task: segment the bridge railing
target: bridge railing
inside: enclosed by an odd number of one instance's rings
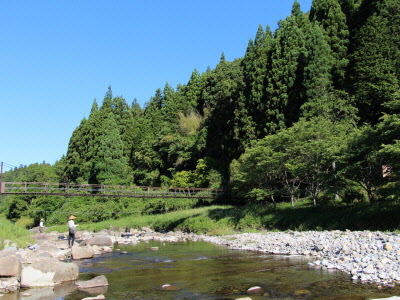
[[[111,185],[87,184],[59,183],[28,182],[0,182],[0,194],[30,194],[53,195],[76,196],[98,196],[121,197],[159,198],[220,198],[223,194],[223,189],[195,188],[163,187],[135,186]]]

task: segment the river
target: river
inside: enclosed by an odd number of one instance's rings
[[[99,275],[105,275],[109,283],[108,288],[102,288],[92,291],[75,290],[70,283],[63,287],[71,287],[71,292],[64,296],[52,299],[74,300],[102,294],[109,300],[128,299],[234,299],[250,296],[252,300],[262,299],[368,299],[388,297],[399,293],[399,289],[387,288],[380,289],[375,285],[356,283],[352,282],[348,275],[338,271],[309,267],[307,258],[303,256],[291,256],[269,255],[256,252],[231,250],[225,247],[203,242],[162,243],[158,242],[143,243],[135,245],[118,245],[113,253],[104,254],[93,259],[76,261],[80,268],[79,280],[88,280]],[[264,290],[260,295],[249,295],[245,292],[253,286],[259,286]],[[165,290],[161,287],[167,284],[171,285],[173,290]]]

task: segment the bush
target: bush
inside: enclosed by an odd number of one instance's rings
[[[22,217],[16,221],[15,225],[21,227],[28,229],[33,228],[35,224],[35,220],[32,218],[26,217]]]

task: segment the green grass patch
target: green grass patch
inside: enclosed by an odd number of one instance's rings
[[[280,231],[293,230],[299,231],[314,230],[318,231],[325,230],[370,230],[395,231],[400,229],[400,204],[386,203],[381,203],[374,205],[365,204],[355,205],[313,206],[305,202],[300,202],[293,208],[289,205],[285,204],[274,206],[264,206],[257,204],[249,204],[244,206],[224,205],[216,205],[177,211],[162,214],[134,215],[97,222],[86,222],[77,215],[76,223],[80,225],[80,230],[98,231],[112,227],[117,227],[123,230],[133,228],[149,227],[157,231],[165,231],[180,230],[185,232],[204,233],[212,235],[223,235],[238,232]],[[65,225],[55,226],[50,229],[62,232],[67,231],[66,220]]]
[[[23,226],[18,226],[3,217],[0,217],[0,249],[2,249],[6,246],[5,241],[8,240],[17,245],[17,247],[26,247],[34,243],[34,241],[31,237],[31,233]]]

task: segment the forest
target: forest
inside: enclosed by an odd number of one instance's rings
[[[280,22],[273,33],[269,26],[255,28],[255,36],[249,40],[244,56],[228,62],[222,52],[218,65],[201,73],[195,69],[186,83],[172,88],[167,82],[163,88],[158,88],[143,108],[134,100],[130,104],[121,96],[114,96],[110,85],[101,103],[94,100],[88,119],[84,118],[72,133],[66,154],[53,165],[39,163],[10,170],[3,175],[3,181],[65,182],[116,185],[223,188],[229,196],[221,201],[226,204],[241,205],[251,204],[265,206],[286,203],[292,207],[305,202],[311,206],[370,205],[383,205],[400,202],[400,2],[396,0],[313,0],[310,11],[304,13],[296,0],[289,16]],[[1,210],[8,219],[16,221],[24,217],[36,219],[45,216],[56,223],[63,218],[51,213],[58,210],[98,211],[88,219],[98,221],[119,216],[108,212],[146,211],[161,208],[167,211],[209,205],[208,201],[180,200],[166,202],[161,199],[131,202],[121,199],[117,200],[76,198],[12,196],[8,195],[0,202]]]

